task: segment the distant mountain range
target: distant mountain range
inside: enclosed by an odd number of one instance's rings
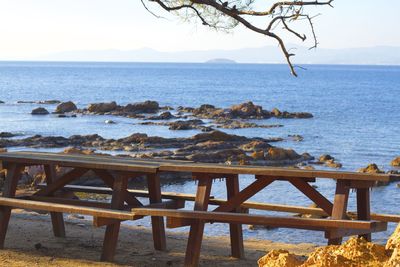
[[[222,58],[221,64],[228,61],[240,63],[284,63],[285,61],[279,47],[266,46],[265,47],[237,49],[235,50],[220,50],[165,52],[159,51],[149,48],[125,51],[120,50],[76,51],[69,51],[56,53],[36,58],[34,60],[59,61],[90,61],[135,62],[215,62]],[[301,64],[353,64],[357,65],[361,64],[376,65],[400,65],[400,47],[378,46],[376,47],[341,49],[328,49],[320,48],[309,50],[305,47],[298,47],[289,51],[296,54],[292,61]]]

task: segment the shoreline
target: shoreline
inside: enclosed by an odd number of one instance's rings
[[[99,261],[102,247],[104,228],[95,228],[87,219],[79,219],[69,216],[65,217],[67,235],[65,239],[54,237],[51,228],[50,215],[19,210],[13,210],[5,244],[5,249],[0,251],[0,266],[100,266],[181,266],[184,260],[187,238],[187,232],[171,232],[167,230],[167,252],[161,252],[154,250],[151,232],[149,228],[145,227],[122,224],[118,246],[114,263],[104,263]],[[305,256],[314,250],[317,246],[309,243],[295,244],[278,243],[267,240],[245,239],[245,249],[246,259],[238,260],[229,256],[230,252],[229,237],[204,236],[200,265],[204,266],[208,264],[224,266],[257,266],[257,260],[273,249],[284,249],[300,256]]]

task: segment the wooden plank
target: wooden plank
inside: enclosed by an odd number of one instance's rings
[[[32,210],[42,210],[52,212],[58,212],[80,214],[109,218],[123,220],[130,220],[135,218],[134,214],[130,212],[124,211],[119,211],[108,209],[99,208],[91,207],[86,207],[71,205],[52,203],[37,201],[25,200],[13,198],[4,197],[0,197],[0,205],[10,207]]]
[[[95,169],[109,169],[121,171],[133,171],[149,173],[155,173],[159,167],[158,163],[133,162],[121,161],[116,157],[105,158],[101,156],[95,157],[80,157],[76,155],[65,155],[54,153],[43,154],[22,152],[8,152],[0,154],[0,160],[6,163],[9,162],[40,165],[47,164],[52,164],[67,167]]]
[[[316,170],[310,170],[294,169],[273,167],[255,166],[224,165],[222,164],[208,164],[204,163],[182,164],[177,163],[175,164],[161,164],[159,170],[164,171],[190,172],[205,173],[244,174],[264,175],[268,176],[291,177],[294,179],[298,179],[298,177],[307,177],[330,178],[340,180],[356,180],[385,181],[389,181],[391,176],[386,174],[374,174],[351,172]]]
[[[370,191],[369,193],[370,188],[358,188],[356,189],[357,199],[357,219],[360,220],[367,220],[367,221],[371,219],[370,208]],[[369,233],[365,234],[360,234],[359,237],[363,237],[364,238],[368,241],[370,242],[371,240],[371,235],[372,234]]]
[[[332,214],[333,204],[321,194],[314,188],[305,181],[300,179],[298,180],[293,180],[289,182],[292,184],[305,195],[321,208],[328,214]]]
[[[23,165],[14,164],[10,164],[7,168],[7,173],[5,181],[3,187],[3,198],[11,198],[15,196],[16,188],[19,180],[21,176],[21,173],[24,167]],[[11,208],[4,204],[0,202],[0,249],[3,249],[11,213]]]
[[[344,228],[370,230],[380,229],[381,226],[386,224],[386,222],[349,220],[329,219],[306,218],[258,215],[243,214],[227,212],[194,211],[182,210],[158,209],[135,208],[131,211],[136,215],[146,215],[150,216],[154,215],[170,217],[183,218],[197,220],[201,220],[213,222],[234,223],[266,225],[275,227],[307,229],[314,230],[320,230]]]
[[[54,236],[59,237],[66,237],[65,228],[63,214],[58,212],[50,212],[51,217]],[[57,174],[56,169],[54,165],[45,165],[44,167],[46,178],[46,182],[49,186],[50,185],[57,179]]]
[[[345,237],[345,236],[362,235],[371,234],[371,232],[379,232],[386,231],[387,229],[387,223],[383,222],[379,222],[373,230],[374,231],[362,229],[347,229],[341,228],[328,231],[325,232],[325,238],[329,239],[333,239]]]
[[[193,221],[191,225],[187,245],[184,266],[198,266],[203,235],[205,222],[204,220],[199,219]],[[212,185],[212,179],[206,175],[202,177],[198,175],[198,183],[196,197],[195,201],[194,210],[203,212],[207,211],[208,203]]]
[[[101,261],[113,261],[117,245],[118,238],[120,227],[120,221],[116,221],[115,223],[107,225],[104,238],[103,246],[102,250]],[[111,209],[123,209],[125,197],[126,194],[123,194],[126,192],[128,181],[125,177],[120,176],[116,176],[112,185],[113,191],[111,203]]]
[[[320,216],[329,216],[326,212],[319,208],[303,207],[301,206],[285,205],[273,203],[264,203],[247,201],[241,204],[241,208],[260,210],[292,213],[301,214],[308,214]],[[75,185],[65,185],[62,190],[74,192],[79,192],[101,194],[112,194],[112,189],[104,187],[81,186]],[[195,195],[193,194],[187,194],[171,192],[162,192],[162,199],[172,199],[190,201],[194,201]],[[388,222],[400,223],[400,215],[390,214],[383,214],[371,213],[371,219],[374,220]],[[144,190],[128,189],[128,191],[137,197],[148,197],[148,191]],[[209,205],[218,205],[218,206],[227,202],[225,199],[217,199],[210,195]],[[350,211],[346,214],[353,219],[357,219],[357,212]],[[44,183],[37,186],[40,188],[44,187]]]
[[[229,224],[230,231],[231,253],[232,257],[237,258],[244,258],[244,253],[243,236],[242,225],[240,224],[236,224],[233,223]],[[231,199],[240,192],[238,175],[231,175],[230,177],[226,179],[227,197],[228,201]],[[239,205],[239,207],[235,209],[234,208],[234,212],[239,212],[239,214],[242,210]]]
[[[73,181],[74,180],[79,178],[89,170],[87,169],[73,169],[57,179],[50,184],[47,185],[47,187],[41,189],[35,193],[35,195],[42,196],[47,196],[52,194],[67,184]]]
[[[114,179],[116,179],[114,177],[109,171],[105,170],[93,170],[95,173],[97,175],[103,180],[105,184],[111,188],[113,188]],[[121,192],[121,193],[124,199],[129,205],[135,206],[139,207],[144,205],[131,194],[126,189]],[[127,180],[129,178],[127,177],[122,177]]]
[[[157,250],[166,251],[166,241],[164,221],[163,217],[156,216],[152,216],[151,219],[154,248]],[[158,204],[162,202],[160,179],[159,174],[148,174],[146,178],[147,178],[148,187],[149,195],[149,199],[151,204]]]
[[[112,194],[112,189],[107,187],[79,186],[81,185],[67,185],[63,187],[63,190],[74,192],[79,192],[99,194]],[[184,200],[193,201],[195,200],[195,196],[194,194],[190,194],[171,192],[161,192],[162,198],[165,199],[169,199]],[[127,191],[136,197],[149,197],[149,193],[148,190],[127,189],[129,190]],[[38,187],[41,188],[45,186],[45,184],[39,184]],[[214,196],[210,196],[211,199]]]
[[[247,200],[266,187],[274,181],[274,179],[272,178],[268,179],[265,177],[261,178],[263,179],[256,179],[256,181],[251,184],[244,189],[239,192],[241,193],[236,194],[225,203],[214,210],[214,211],[219,212],[227,212],[231,211],[236,208],[240,207],[240,206],[243,202]]]
[[[349,192],[348,182],[343,180],[338,180],[337,183],[332,213],[331,218],[334,219],[343,219],[347,217],[346,211],[348,202]],[[340,238],[332,238],[328,240],[328,244],[331,245],[340,245],[342,241],[342,238],[338,237]]]
[[[179,209],[184,207],[185,200],[171,200],[160,203],[156,203],[143,206],[143,208],[157,208],[157,209],[161,208],[168,209]],[[99,227],[115,223],[123,220],[118,220],[106,218],[98,217],[93,217],[93,224],[95,227]],[[136,220],[141,219],[145,216],[136,215],[138,216],[134,216],[132,220]],[[131,210],[131,208],[127,208],[129,207],[125,205],[124,210]]]

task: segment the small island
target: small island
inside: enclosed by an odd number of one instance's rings
[[[211,59],[205,62],[205,63],[218,64],[236,64],[237,62],[233,60],[225,58],[214,58],[216,59]]]

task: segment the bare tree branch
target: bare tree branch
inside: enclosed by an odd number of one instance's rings
[[[281,23],[283,25],[283,29],[298,38],[303,42],[307,39],[306,34],[296,31],[291,25],[298,21],[302,21],[306,20],[313,38],[313,44],[309,49],[316,48],[318,44],[312,19],[316,16],[311,16],[305,11],[306,7],[313,6],[328,6],[332,7],[333,0],[321,1],[302,1],[298,0],[288,1],[281,1],[273,3],[270,7],[264,10],[254,10],[253,7],[257,0],[141,0],[146,9],[150,11],[143,1],[153,2],[159,5],[163,9],[169,12],[172,12],[184,17],[189,20],[196,17],[205,25],[217,29],[222,29],[226,30],[231,29],[241,24],[250,30],[276,40],[286,60],[292,74],[297,76],[294,66],[290,58],[295,55],[289,52],[279,32],[275,29],[277,25]],[[267,22],[265,27],[257,26],[255,22],[250,19],[256,17],[265,17]],[[259,3],[266,0],[258,0]]]

